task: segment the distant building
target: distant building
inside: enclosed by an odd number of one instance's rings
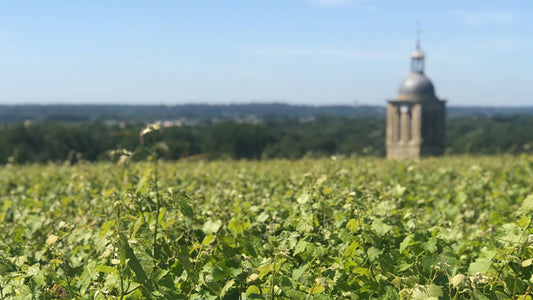
[[[387,121],[386,136],[387,158],[396,159],[404,159],[430,155],[442,155],[444,151],[445,131],[445,101],[440,100],[436,97],[434,87],[430,80],[424,75],[424,61],[425,55],[420,49],[419,43],[417,43],[417,48],[411,55],[411,72],[403,81],[400,86],[398,95],[396,99],[388,101],[387,110]]]

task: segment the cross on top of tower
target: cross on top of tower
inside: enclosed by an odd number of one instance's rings
[[[411,63],[412,71],[416,72],[423,73],[424,65],[424,59],[425,55],[423,51],[420,48],[420,37],[421,33],[420,24],[418,21],[416,31],[416,49],[412,52],[411,57],[412,61]]]
[[[417,22],[416,35],[416,49],[420,50],[421,36],[422,31],[421,30],[420,22]]]

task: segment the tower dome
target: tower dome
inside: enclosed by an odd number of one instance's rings
[[[425,54],[420,49],[419,43],[417,43],[417,48],[411,53],[411,72],[401,83],[397,99],[399,101],[414,101],[433,100],[437,100],[434,87],[431,81],[424,74],[424,62]]]
[[[408,101],[431,100],[436,99],[435,90],[433,85],[429,78],[427,78],[424,74],[416,72],[411,72],[402,82],[399,88],[398,96],[398,100],[402,101]]]

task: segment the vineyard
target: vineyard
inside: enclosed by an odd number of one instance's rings
[[[20,166],[9,164],[0,167],[0,299],[343,299],[532,299],[533,273],[533,157],[525,156],[447,157],[398,162],[374,158],[344,158],[250,161],[146,162],[54,164]]]

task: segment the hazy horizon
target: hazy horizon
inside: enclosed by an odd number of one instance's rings
[[[250,101],[248,102],[244,101],[242,102],[195,102],[173,103],[106,103],[95,102],[81,103],[72,102],[58,103],[40,103],[36,102],[32,103],[0,103],[0,106],[154,106],[152,107],[161,106],[178,106],[197,105],[216,106],[249,105],[283,105],[294,106],[317,107],[349,106],[354,107],[379,107],[386,108],[386,102],[379,104],[367,104],[361,103],[356,105],[347,103],[328,103],[322,104],[320,103],[316,104],[296,103],[278,102],[274,101],[270,102]],[[533,104],[519,105],[459,105],[452,104],[454,105],[447,105],[448,108],[507,108],[511,109],[522,108],[533,108]]]
[[[422,26],[421,45],[426,55],[426,74],[434,83],[438,97],[445,99],[450,106],[484,106],[511,107],[532,106],[531,93],[533,34],[533,1],[503,1],[342,0],[202,1],[28,1],[7,0],[0,3],[0,104],[110,104],[155,105],[281,103],[293,105],[361,105],[384,106],[386,101],[395,97],[401,81],[409,72],[409,55],[415,46],[417,21]]]

